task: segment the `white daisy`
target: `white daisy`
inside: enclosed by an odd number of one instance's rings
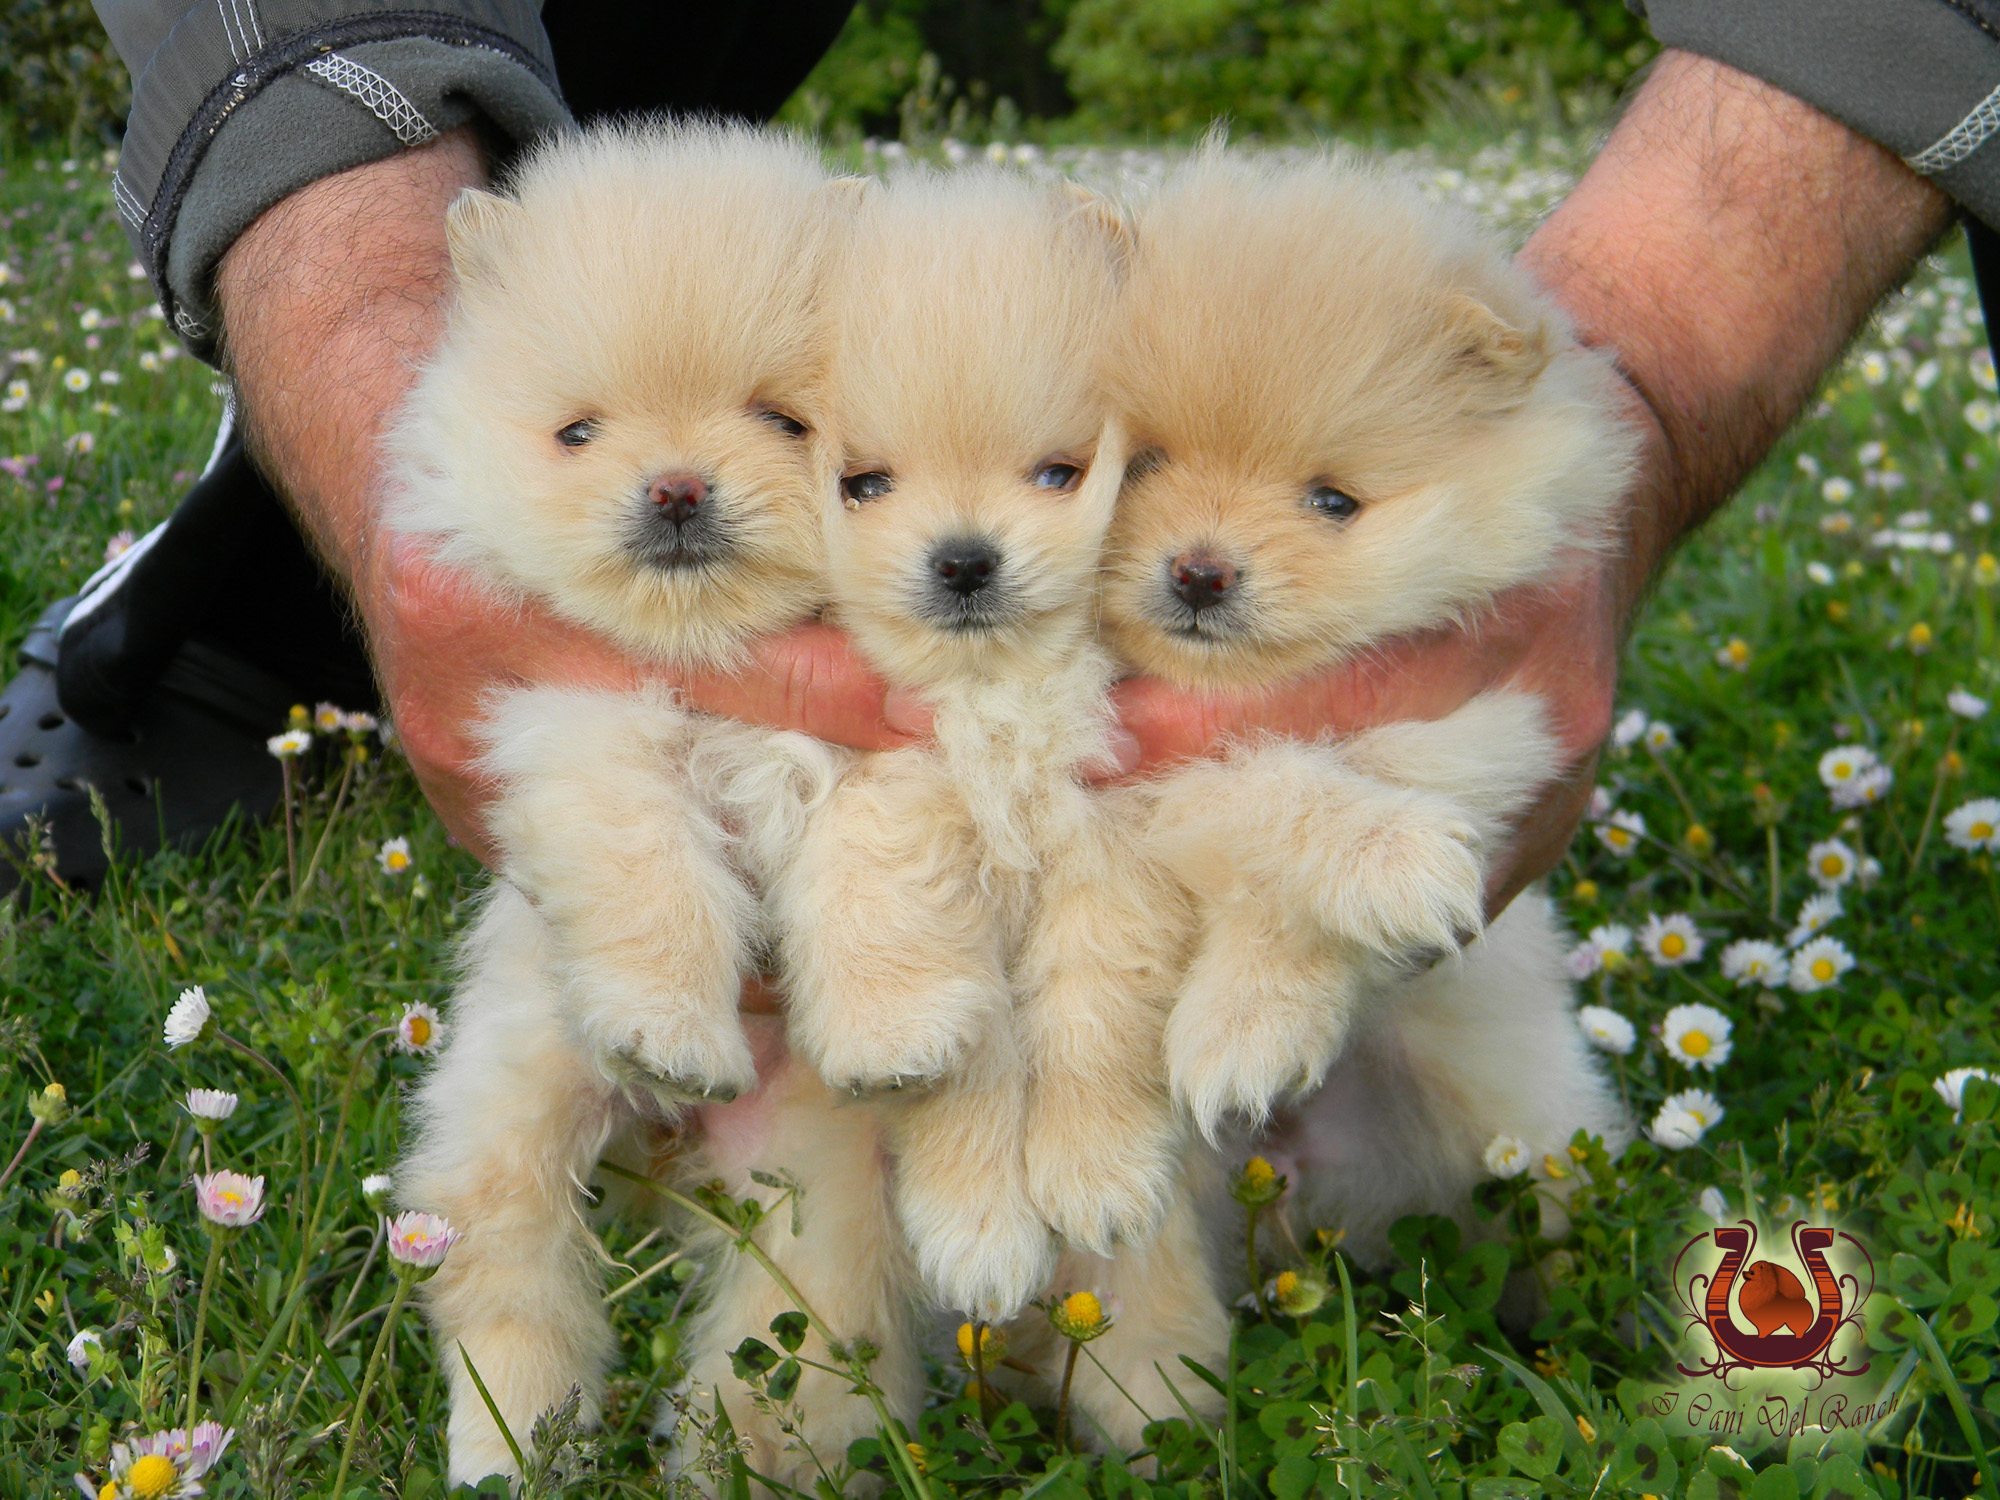
[[[1969,852],[1979,851],[2000,852],[2000,798],[1980,798],[1966,803],[1949,813],[1944,820],[1944,837],[1953,847]]]
[[[1947,696],[1947,706],[1953,714],[1966,719],[1979,719],[1989,710],[1989,702],[1960,687],[1954,687]]]
[[[1653,962],[1664,967],[1677,967],[1699,960],[1705,949],[1705,942],[1692,920],[1683,914],[1673,914],[1663,917],[1651,913],[1637,935],[1639,944]]]
[[[1727,1222],[1730,1212],[1727,1198],[1719,1188],[1712,1185],[1703,1189],[1697,1200],[1697,1207],[1705,1216],[1718,1223]]]
[[[1844,745],[1828,751],[1819,758],[1818,774],[1823,784],[1831,791],[1850,782],[1878,764],[1877,756],[1864,745]]]
[[[1829,839],[1812,845],[1807,852],[1807,871],[1815,883],[1827,890],[1835,890],[1848,883],[1857,873],[1858,865],[1855,851],[1839,839]]]
[[[1604,1006],[1590,1005],[1579,1008],[1576,1020],[1591,1045],[1612,1054],[1622,1056],[1630,1053],[1636,1044],[1637,1032],[1634,1023],[1619,1013]]]
[[[1664,722],[1655,720],[1649,723],[1643,739],[1647,749],[1657,754],[1662,754],[1677,747],[1673,729]]]
[[[1642,710],[1634,708],[1618,719],[1612,729],[1612,740],[1615,747],[1622,749],[1637,743],[1645,734],[1649,724],[1648,716]]]
[[[1855,961],[1844,945],[1837,938],[1821,937],[1804,944],[1792,956],[1789,980],[1791,988],[1802,993],[1816,992],[1837,983],[1843,975],[1854,967]]]
[[[1893,772],[1885,765],[1875,764],[1830,791],[1830,799],[1835,808],[1845,810],[1878,803],[1884,799],[1893,783]]]
[[[1719,666],[1729,670],[1746,671],[1752,654],[1751,649],[1747,642],[1739,637],[1733,637],[1716,651],[1716,660]]]
[[[1597,836],[1613,854],[1621,858],[1631,856],[1640,846],[1640,837],[1647,831],[1643,815],[1633,811],[1613,811],[1607,819],[1596,825]]]
[[[1648,1128],[1648,1134],[1655,1143],[1669,1150],[1687,1149],[1700,1142],[1706,1128],[1698,1117],[1686,1111],[1663,1105]]]
[[[1966,1067],[1949,1070],[1933,1082],[1934,1089],[1953,1111],[1954,1122],[1960,1118],[1963,1108],[1963,1094],[1966,1084],[1974,1079],[1991,1082],[1995,1080],[1993,1074],[1982,1068]]]
[[[400,875],[410,869],[413,862],[408,839],[403,836],[385,841],[377,852],[376,858],[384,873],[392,877]]]
[[[1837,505],[1845,505],[1854,495],[1854,485],[1850,480],[1842,476],[1834,476],[1825,480],[1821,490],[1823,498],[1829,503]]]
[[[167,1016],[164,1027],[164,1039],[167,1046],[175,1049],[198,1040],[210,1021],[211,1010],[202,985],[183,990]]]
[[[1794,926],[1787,938],[1787,947],[1794,947],[1820,932],[1833,921],[1845,913],[1837,891],[1826,891],[1809,898],[1801,904]]]
[[[64,374],[62,383],[67,390],[73,393],[79,393],[88,389],[91,383],[91,374],[80,368],[72,368]]]
[[[1829,586],[1835,582],[1836,576],[1831,568],[1823,562],[1815,561],[1808,563],[1806,570],[1809,579],[1814,584],[1823,587]]]
[[[1575,978],[1586,978],[1602,969],[1616,969],[1628,959],[1633,936],[1631,929],[1621,924],[1611,923],[1593,928],[1572,954],[1570,971]]]
[[[282,760],[297,758],[310,748],[312,737],[309,731],[302,729],[293,729],[267,739],[267,749],[271,755]]]
[[[239,1105],[239,1095],[229,1091],[197,1088],[189,1091],[186,1097],[184,1107],[197,1121],[222,1122],[229,1119]]]
[[[102,1350],[101,1336],[93,1330],[86,1329],[76,1334],[69,1342],[66,1349],[66,1358],[79,1373],[88,1373],[92,1349]]]
[[[1585,819],[1592,822],[1601,821],[1609,816],[1614,809],[1615,803],[1612,793],[1601,784],[1593,788],[1590,798]]]
[[[1494,1138],[1484,1152],[1484,1164],[1493,1177],[1505,1179],[1518,1177],[1530,1170],[1531,1154],[1527,1145],[1517,1137],[1500,1135]]]
[[[1886,445],[1878,440],[1871,440],[1861,445],[1856,454],[1857,461],[1864,469],[1874,467],[1882,462],[1886,454]]]
[[[1685,1066],[1716,1069],[1726,1062],[1732,1050],[1732,1022],[1714,1007],[1703,1004],[1684,1004],[1673,1007],[1662,1022],[1662,1042],[1671,1057]]]
[[[444,1031],[439,1014],[432,1006],[418,1002],[409,1005],[397,1023],[397,1044],[401,1050],[418,1055],[426,1055],[436,1050],[442,1043]]]
[[[1762,940],[1746,939],[1731,943],[1721,952],[1720,961],[1723,976],[1740,987],[1758,984],[1770,985],[1782,982],[1787,966],[1784,951],[1776,944]]]

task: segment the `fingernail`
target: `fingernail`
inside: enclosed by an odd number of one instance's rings
[[[884,698],[883,719],[891,730],[914,737],[927,737],[933,730],[933,718],[931,709],[915,691],[904,688],[892,688]]]

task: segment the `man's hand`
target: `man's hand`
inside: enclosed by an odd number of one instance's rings
[[[1262,693],[1221,696],[1180,693],[1155,680],[1125,683],[1120,707],[1148,768],[1212,751],[1223,739],[1264,730],[1305,737],[1408,719],[1438,719],[1485,689],[1509,685],[1539,692],[1550,704],[1569,763],[1524,820],[1491,874],[1490,914],[1559,861],[1586,809],[1597,747],[1611,724],[1618,652],[1650,580],[1675,546],[1733,491],[1783,431],[1863,318],[1949,222],[1947,200],[1893,156],[1791,96],[1716,62],[1670,52],[1658,64],[1581,183],[1527,244],[1520,259],[1566,307],[1584,344],[1615,349],[1633,392],[1627,415],[1643,434],[1641,467],[1627,505],[1620,550],[1582,565],[1548,588],[1515,591],[1467,627],[1390,643],[1364,661]]]
[[[365,627],[387,703],[421,785],[450,832],[484,861],[492,856],[480,813],[491,792],[475,773],[472,728],[488,691],[524,683],[552,681],[619,688],[650,678],[675,682],[692,703],[712,711],[864,748],[893,748],[928,728],[922,708],[886,690],[832,629],[809,627],[760,644],[741,674],[671,675],[627,657],[610,644],[533,606],[495,598],[469,579],[429,560],[409,539],[388,537],[380,520],[381,436],[442,330],[452,279],[444,232],[445,210],[462,189],[487,182],[484,160],[470,132],[456,132],[427,145],[317,182],[273,207],[239,238],[218,269],[228,362],[241,390],[249,440],[260,464],[348,589]]]

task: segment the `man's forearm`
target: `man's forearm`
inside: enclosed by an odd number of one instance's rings
[[[224,357],[242,392],[251,449],[336,571],[364,599],[375,571],[380,435],[440,332],[451,279],[444,234],[445,210],[463,188],[487,180],[483,156],[470,131],[457,131],[424,146],[322,180],[284,200],[257,220],[222,259],[216,284],[224,318]]]
[[[1529,242],[1521,259],[1566,306],[1586,342],[1612,347],[1660,426],[1634,497],[1625,605],[1628,609],[1672,548],[1730,495],[1788,426],[1861,321],[1950,222],[1949,200],[1891,154],[1790,95],[1719,63],[1673,51],[1664,55],[1574,192]]]

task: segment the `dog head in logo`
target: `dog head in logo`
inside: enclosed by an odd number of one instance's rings
[[[1737,1303],[1742,1313],[1755,1327],[1760,1336],[1769,1336],[1781,1328],[1802,1336],[1810,1330],[1817,1314],[1814,1304],[1806,1298],[1802,1284],[1792,1272],[1769,1260],[1759,1260],[1744,1270]]]

